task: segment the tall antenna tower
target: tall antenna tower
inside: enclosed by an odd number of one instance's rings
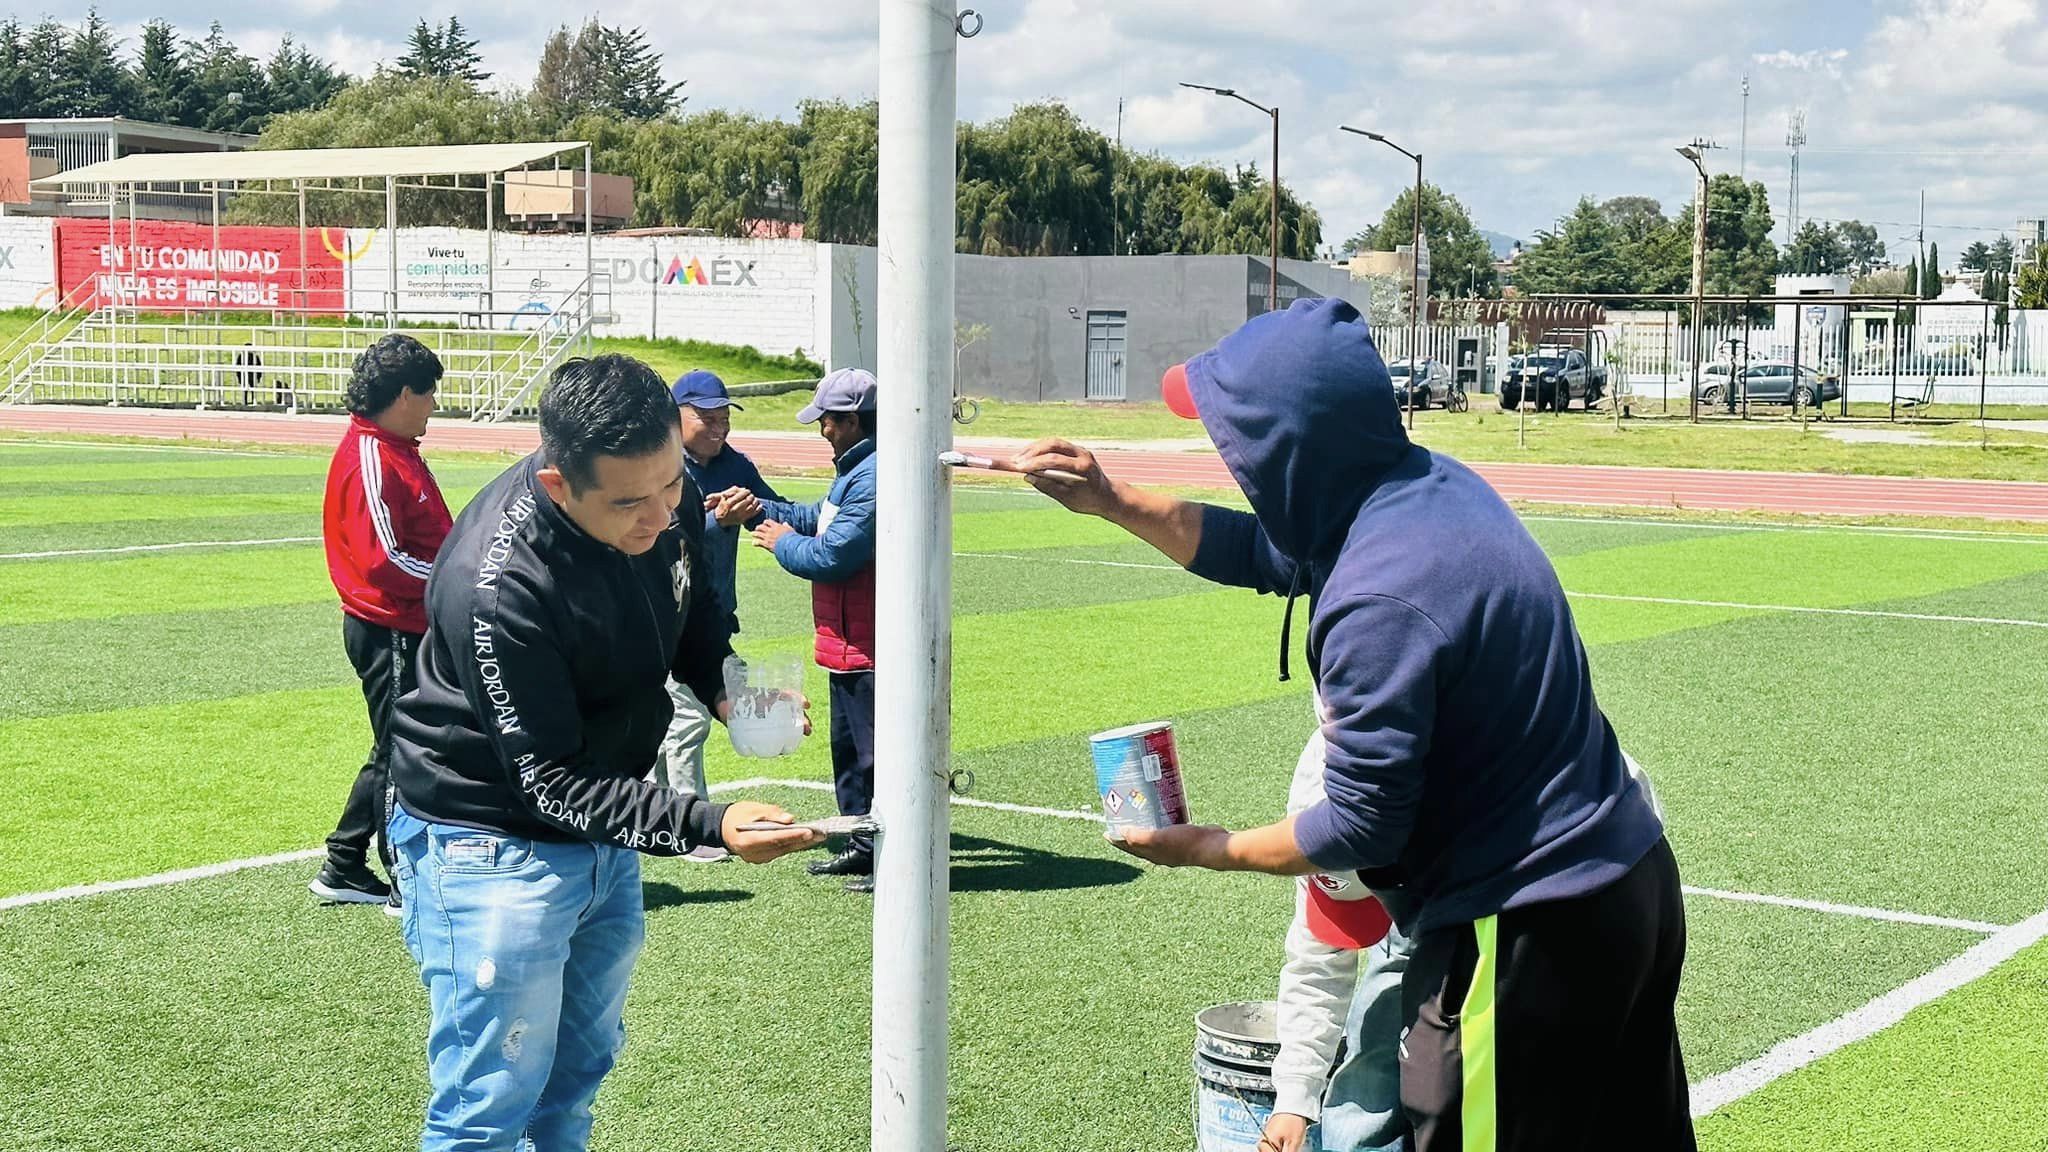
[[[1746,71],[1742,74],[1741,85],[1742,111],[1739,143],[1738,176],[1746,181],[1746,155],[1747,111],[1751,89],[1749,75]]]
[[[1796,232],[1799,200],[1799,150],[1808,142],[1805,127],[1805,113],[1803,109],[1796,109],[1789,115],[1786,142],[1791,154],[1786,243],[1790,245]]]

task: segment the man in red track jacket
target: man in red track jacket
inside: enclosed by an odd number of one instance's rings
[[[398,699],[414,686],[414,659],[426,627],[425,593],[432,564],[451,526],[451,513],[417,446],[435,406],[434,394],[444,368],[434,353],[412,337],[394,334],[383,337],[356,359],[345,399],[351,414],[348,429],[333,458],[327,480],[323,530],[328,570],[342,601],[344,649],[361,680],[373,734],[373,747],[349,794],[336,830],[327,838],[325,863],[308,888],[323,900],[347,903],[383,903],[396,912],[397,893],[369,869],[366,856],[373,833],[388,876],[392,859],[383,832],[389,814],[388,721]]]

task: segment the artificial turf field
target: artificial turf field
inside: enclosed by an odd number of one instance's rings
[[[314,848],[329,829],[369,738],[317,542],[324,455],[0,440],[0,906],[0,1147],[14,1149],[397,1149],[415,1146],[424,1093],[425,997],[388,917],[313,902],[305,857],[152,887],[25,903],[25,895]],[[1703,1083],[1965,956],[1996,948],[2010,960],[1876,1033],[1736,1099],[1700,1123],[1706,1149],[2048,1149],[2048,924],[2048,798],[2040,769],[2048,728],[2048,538],[1530,516],[1529,527],[1556,560],[1588,643],[1603,706],[1656,780],[1687,883],[1691,946],[1680,1012],[1692,1079]],[[956,1148],[1149,1152],[1190,1148],[1190,1016],[1203,1005],[1271,995],[1292,894],[1284,880],[1153,870],[1117,853],[1071,811],[1093,802],[1086,733],[1139,719],[1176,721],[1197,819],[1241,826],[1277,816],[1310,714],[1303,681],[1275,682],[1278,602],[1203,584],[1101,522],[1072,517],[1026,491],[972,487],[955,493],[955,763],[976,773],[973,798],[1046,810],[954,809],[951,1125]],[[647,862],[648,936],[628,1009],[626,1053],[597,1102],[597,1148],[866,1149],[869,904],[784,862],[759,868]],[[741,562],[742,652],[807,647],[808,592],[749,547]],[[829,809],[827,742],[817,737],[787,760],[741,760],[714,737],[712,780],[796,780],[743,790],[814,815]],[[469,458],[436,466],[452,503],[459,505],[502,465]],[[1459,703],[1486,708],[1485,685]]]

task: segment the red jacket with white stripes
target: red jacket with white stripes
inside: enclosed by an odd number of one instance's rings
[[[425,591],[432,564],[453,523],[447,505],[414,440],[390,433],[364,417],[351,415],[348,431],[331,462],[324,499],[323,530],[328,569],[346,612],[366,622],[413,634],[426,633]]]

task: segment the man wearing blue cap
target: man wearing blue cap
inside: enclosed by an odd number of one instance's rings
[[[875,452],[877,382],[871,372],[839,368],[821,379],[812,402],[797,415],[801,423],[815,423],[833,450],[836,477],[824,501],[814,505],[773,502],[764,505],[767,519],[752,531],[757,545],[772,552],[783,569],[812,583],[816,662],[829,673],[832,750],[836,797],[841,814],[867,815],[873,794],[875,588]],[[812,874],[848,877],[848,891],[872,892],[873,846],[871,835],[855,834],[845,851],[809,866]]]
[[[781,501],[748,456],[728,444],[731,410],[745,410],[732,400],[721,377],[702,369],[683,374],[670,390],[680,413],[686,471],[696,490],[705,494],[704,560],[711,577],[712,591],[737,634],[736,557],[741,526],[751,527],[763,520],[762,501]],[[668,687],[675,713],[657,758],[652,779],[675,789],[707,797],[703,749],[712,724],[712,715],[687,686],[671,678]],[[715,845],[701,845],[683,856],[693,862],[721,862],[730,854]]]

